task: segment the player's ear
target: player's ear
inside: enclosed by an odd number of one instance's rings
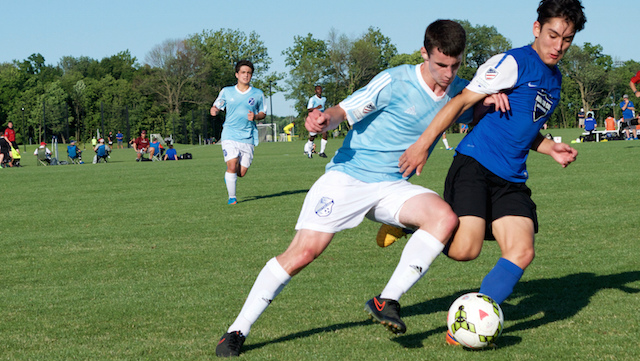
[[[427,62],[429,59],[429,55],[425,47],[423,45],[420,50],[421,55],[424,61]]]
[[[539,21],[535,21],[533,25],[533,34],[535,38],[538,38],[540,35],[542,26],[540,22]]]

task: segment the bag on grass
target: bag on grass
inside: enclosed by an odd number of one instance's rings
[[[192,154],[190,153],[185,153],[181,155],[180,155],[179,159],[192,159]]]

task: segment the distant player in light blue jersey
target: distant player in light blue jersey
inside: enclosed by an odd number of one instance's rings
[[[560,101],[562,76],[557,65],[571,45],[576,33],[583,29],[586,20],[580,0],[542,0],[538,8],[538,17],[533,26],[534,40],[532,44],[494,56],[481,66],[467,88],[444,107],[433,120],[418,141],[408,149],[400,159],[401,170],[407,175],[415,171],[419,173],[427,160],[430,148],[437,138],[462,112],[478,103],[489,94],[504,93],[508,95],[508,112],[487,111],[458,146],[445,183],[444,197],[459,217],[460,224],[445,252],[451,258],[462,261],[474,260],[479,254],[485,239],[495,239],[500,247],[502,255],[495,266],[483,280],[479,291],[501,303],[512,293],[513,289],[534,257],[534,237],[538,227],[535,203],[531,200],[531,190],[524,184],[529,176],[526,166],[526,160],[530,149],[549,155],[564,168],[577,159],[577,151],[568,145],[544,138],[540,131]],[[453,337],[449,335],[446,341],[455,345]]]
[[[325,108],[326,101],[326,97],[322,96],[323,88],[319,85],[315,85],[315,94],[309,99],[307,107],[308,112],[310,113],[315,110],[319,110],[320,112],[324,112]],[[315,148],[314,143],[315,138],[317,133],[313,132],[309,132],[309,138],[307,143],[305,143],[304,150],[305,154],[311,159]],[[325,153],[328,135],[328,131],[322,132],[321,146],[319,156],[323,158],[327,158]]]
[[[416,66],[405,65],[382,72],[365,87],[353,94],[341,103],[323,112],[314,109],[306,119],[306,128],[311,132],[320,133],[334,128],[347,119],[353,126],[336,155],[327,167],[326,173],[315,182],[306,197],[296,225],[297,233],[286,251],[268,261],[258,276],[237,318],[220,341],[216,349],[217,356],[237,356],[252,325],[293,276],[302,270],[323,252],[337,232],[356,227],[365,218],[401,226],[410,225],[418,229],[408,241],[396,270],[381,294],[368,301],[364,307],[374,320],[386,326],[394,333],[405,333],[406,327],[400,317],[399,300],[427,271],[430,265],[439,254],[457,225],[457,217],[443,199],[431,190],[409,183],[398,168],[398,159],[405,149],[416,140],[439,109],[466,84],[456,76],[467,39],[464,30],[456,21],[438,20],[427,27],[421,52],[424,62]],[[333,301],[328,294],[324,304],[328,307],[335,307],[340,301]]]
[[[247,60],[241,60],[236,64],[235,75],[238,80],[237,85],[223,88],[219,94],[210,111],[211,115],[216,116],[221,110],[227,110],[221,137],[223,154],[227,167],[225,174],[225,181],[229,196],[228,204],[237,204],[236,189],[237,178],[245,176],[253,160],[254,146],[258,145],[258,133],[255,121],[266,118],[266,110],[263,91],[253,88],[250,84],[254,68],[253,64]]]

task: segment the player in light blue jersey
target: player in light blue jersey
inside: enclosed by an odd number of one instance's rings
[[[322,96],[323,88],[319,85],[315,85],[315,95],[310,98],[308,102],[307,109],[309,113],[316,109],[324,113],[326,101],[326,97]],[[305,154],[311,159],[315,148],[314,143],[315,138],[317,133],[313,132],[309,132],[309,138],[307,143],[305,143],[304,150]],[[328,132],[326,131],[322,133],[321,146],[319,156],[323,158],[327,158],[325,153],[327,142]]]
[[[485,239],[495,239],[500,247],[502,255],[495,266],[483,280],[479,292],[488,295],[500,304],[512,293],[513,289],[534,257],[534,236],[537,231],[536,205],[531,198],[531,191],[525,184],[527,177],[526,160],[530,149],[549,155],[564,168],[577,159],[577,151],[568,145],[547,139],[539,132],[559,103],[562,77],[557,65],[571,45],[576,33],[583,29],[586,20],[580,0],[542,0],[538,8],[538,17],[533,26],[534,41],[531,45],[511,50],[493,57],[480,67],[469,85],[440,111],[417,142],[409,148],[400,159],[401,170],[406,175],[421,171],[428,158],[430,148],[440,134],[464,111],[485,98],[487,94],[504,93],[508,95],[509,112],[488,111],[459,144],[445,183],[444,197],[459,217],[460,224],[445,252],[451,258],[462,261],[474,260],[479,254]],[[457,343],[449,333],[446,341],[452,344]]]
[[[221,141],[224,159],[227,165],[225,176],[225,181],[228,192],[228,204],[237,204],[236,191],[237,178],[245,176],[253,160],[254,146],[258,145],[258,133],[255,121],[266,118],[266,110],[263,92],[251,86],[250,83],[254,68],[253,64],[247,60],[241,60],[235,66],[235,75],[238,80],[237,85],[223,88],[219,94],[210,111],[211,115],[215,117],[221,110],[227,110],[221,137]]]
[[[314,109],[307,118],[305,126],[309,131],[318,133],[336,128],[343,120],[348,120],[353,126],[339,151],[327,166],[325,174],[316,181],[306,196],[296,227],[297,233],[286,251],[268,261],[258,276],[237,318],[220,341],[216,349],[217,356],[237,356],[253,324],[294,275],[298,273],[320,255],[329,244],[337,232],[355,227],[366,217],[375,221],[399,225],[410,225],[418,229],[409,240],[396,269],[382,293],[366,303],[365,310],[377,321],[388,327],[393,333],[405,333],[406,327],[400,317],[399,300],[427,271],[432,262],[442,250],[457,225],[457,218],[448,205],[433,191],[408,182],[398,168],[398,159],[405,149],[419,137],[437,111],[467,83],[456,77],[464,49],[466,38],[464,30],[458,23],[446,20],[438,20],[427,27],[424,44],[421,51],[424,62],[416,66],[405,65],[382,72],[363,88],[357,91],[338,105],[321,112]],[[334,306],[335,302],[325,301],[328,307]]]

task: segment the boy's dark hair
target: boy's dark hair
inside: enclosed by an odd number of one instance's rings
[[[541,24],[541,26],[550,21],[550,19],[559,17],[565,19],[573,24],[576,33],[584,29],[584,26],[586,22],[586,17],[583,10],[584,9],[580,1],[581,0],[541,0],[537,9],[538,15],[537,21]]]
[[[251,61],[247,60],[241,60],[237,62],[235,68],[235,72],[237,73],[239,72],[241,67],[244,66],[248,66],[251,70],[253,74],[254,68],[254,66]]]
[[[431,55],[433,49],[437,49],[445,55],[455,57],[461,55],[464,51],[466,44],[466,33],[463,27],[457,22],[449,20],[436,20],[427,27],[424,38],[424,46],[428,54]]]

